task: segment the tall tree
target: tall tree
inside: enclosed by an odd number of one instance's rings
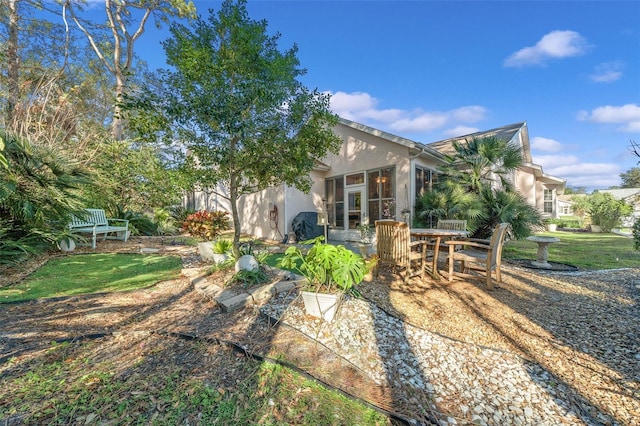
[[[282,53],[276,44],[281,35],[268,36],[266,21],[254,21],[248,15],[245,1],[226,0],[216,17],[212,10],[207,20],[198,17],[193,30],[183,25],[172,25],[172,37],[163,44],[170,63],[176,71],[165,71],[162,76],[163,90],[159,93],[147,89],[138,99],[137,106],[143,109],[132,122],[138,130],[154,139],[149,130],[160,131],[168,143],[175,144],[174,158],[185,152],[191,153],[182,164],[192,177],[193,184],[203,188],[225,187],[218,195],[230,199],[234,228],[234,242],[239,242],[241,229],[237,203],[241,196],[284,183],[308,192],[311,184],[309,176],[315,159],[324,157],[328,151],[338,152],[340,141],[331,128],[337,123],[337,117],[329,111],[329,96],[304,87],[297,79],[307,71],[299,67],[296,45]]]
[[[625,172],[619,175],[622,181],[622,188],[640,188],[640,167],[634,167]]]
[[[143,35],[148,19],[153,16],[157,25],[168,22],[171,17],[186,18],[194,18],[196,11],[192,1],[182,0],[105,0],[105,12],[107,20],[105,24],[98,24],[81,18],[77,11],[86,0],[79,2],[65,0],[63,4],[63,11],[68,10],[74,22],[85,35],[98,58],[115,79],[114,95],[115,93],[114,111],[111,128],[113,137],[118,141],[123,139],[123,124],[120,105],[134,65],[135,42]]]

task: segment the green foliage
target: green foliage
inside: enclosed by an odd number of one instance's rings
[[[182,229],[187,232],[192,236],[198,238],[202,241],[214,240],[222,231],[230,229],[229,222],[228,213],[223,211],[200,211],[188,216],[186,220],[183,222]]]
[[[224,239],[219,239],[214,243],[213,248],[213,252],[217,254],[227,254],[233,251],[233,241]]]
[[[133,235],[145,235],[147,236],[156,235],[157,231],[157,224],[149,217],[143,213],[127,210],[123,210],[120,206],[116,206],[116,212],[114,216],[116,218],[129,220],[129,229]]]
[[[616,200],[611,194],[607,193],[595,192],[588,197],[588,201],[589,205],[588,212],[591,218],[593,224],[600,226],[604,232],[609,232],[620,223],[620,218],[631,213],[632,207],[627,204],[622,200]]]
[[[634,167],[625,172],[619,175],[622,181],[621,188],[640,188],[640,167]]]
[[[239,283],[245,288],[257,285],[263,284],[269,281],[269,277],[265,271],[261,268],[254,270],[241,270],[235,273],[231,279],[231,283]]]
[[[217,185],[223,185],[235,213],[238,197],[284,183],[308,192],[311,186],[310,175],[316,159],[324,157],[328,151],[338,152],[341,140],[332,130],[338,119],[329,109],[329,96],[318,91],[305,88],[297,79],[307,72],[300,67],[295,46],[283,52],[278,49],[279,34],[272,37],[267,34],[267,22],[249,19],[245,1],[226,0],[217,14],[211,12],[208,18],[198,18],[192,27],[176,24],[171,27],[171,37],[163,43],[171,69],[162,72],[159,89],[147,87],[135,98],[127,98],[124,103],[131,126],[144,140],[153,141],[161,139],[174,148],[172,154],[192,186],[215,189]],[[240,240],[239,217],[234,213],[234,243]]]
[[[511,236],[517,238],[524,238],[531,234],[531,229],[542,224],[541,217],[538,211],[528,203],[526,199],[515,190],[509,179],[513,171],[521,165],[523,160],[520,147],[515,144],[493,137],[469,140],[464,143],[457,142],[453,144],[455,154],[447,156],[447,164],[440,168],[442,174],[434,189],[421,195],[416,201],[416,216],[419,221],[418,225],[435,226],[437,219],[465,219],[468,223],[468,228],[474,238],[489,238],[496,225],[504,222],[511,223]]]
[[[438,219],[465,219],[469,222],[472,223],[483,214],[483,206],[476,193],[468,191],[465,187],[458,182],[451,179],[446,178],[440,180],[432,191],[427,191],[420,195],[416,201],[416,216],[419,222],[419,227],[427,227],[434,226]],[[471,232],[474,228],[468,228]]]
[[[68,221],[69,215],[77,212],[82,209],[82,200],[78,195],[78,189],[89,180],[89,176],[85,169],[73,162],[67,160],[54,150],[37,145],[33,146],[23,139],[11,134],[0,132],[5,144],[5,156],[8,167],[0,169],[0,228],[5,229],[0,250],[5,254],[4,261],[11,262],[23,257],[24,254],[41,252],[47,248],[53,248],[58,240],[65,235],[64,227]]]
[[[634,241],[634,247],[636,250],[640,250],[640,218],[638,218],[635,222],[633,226],[632,233]]]
[[[297,270],[308,280],[310,290],[318,292],[322,291],[331,292],[337,289],[344,292],[355,292],[354,286],[361,283],[368,268],[366,262],[360,255],[354,253],[342,245],[334,245],[322,243],[323,237],[319,237],[302,243],[303,245],[312,244],[305,255],[297,246],[289,247],[280,261],[281,268]]]

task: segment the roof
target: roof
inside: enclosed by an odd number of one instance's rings
[[[464,142],[473,139],[479,139],[489,137],[495,137],[509,141],[515,140],[523,148],[524,160],[525,163],[532,163],[530,152],[528,130],[526,122],[519,122],[484,131],[468,134],[427,144],[427,146],[440,152],[447,155],[452,155],[456,153],[453,147],[453,142]]]
[[[418,155],[423,154],[442,161],[444,158],[441,152],[432,148],[427,145],[396,135],[359,123],[340,117],[339,122],[344,125],[363,132],[380,138],[406,147],[412,150],[415,150]]]
[[[616,189],[598,190],[594,192],[609,193],[616,199],[619,200],[623,200],[631,198],[635,196],[640,196],[640,188],[619,188],[621,189]]]

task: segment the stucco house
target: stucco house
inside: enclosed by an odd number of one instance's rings
[[[634,208],[633,209],[632,213],[628,216],[621,218],[621,223],[622,227],[632,227],[636,220],[640,218],[640,188],[621,188],[617,189],[598,190],[598,192],[611,194],[616,200],[622,200]]]
[[[391,217],[411,223],[415,199],[420,192],[430,188],[438,167],[445,163],[444,155],[453,151],[452,142],[492,136],[514,142],[522,147],[524,165],[511,176],[516,188],[546,217],[558,217],[557,197],[564,192],[565,180],[544,174],[541,166],[532,163],[527,125],[523,122],[432,143],[424,144],[342,118],[334,130],[344,141],[338,154],[330,154],[318,160],[311,174],[313,185],[309,195],[284,185],[240,198],[238,207],[242,223],[242,232],[252,234],[259,238],[282,240],[285,234],[290,234],[292,220],[301,212],[327,212],[329,221],[328,232],[330,240],[354,241],[359,239],[358,224]],[[224,198],[198,191],[186,197],[186,207],[211,210],[230,210]]]

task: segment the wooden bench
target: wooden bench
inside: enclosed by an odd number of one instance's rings
[[[83,233],[88,233],[92,234],[92,248],[96,248],[97,235],[104,235],[103,240],[110,239],[115,239],[122,240],[126,242],[128,238],[128,220],[124,219],[107,218],[104,210],[100,209],[86,209],[88,215],[84,218],[79,218],[74,216],[67,226],[72,232]]]

